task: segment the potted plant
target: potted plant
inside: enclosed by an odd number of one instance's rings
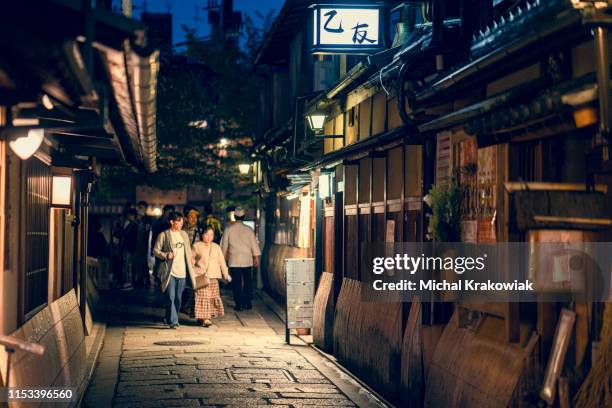
[[[452,177],[448,183],[441,185],[436,185],[432,186],[428,193],[424,198],[424,202],[431,208],[432,212],[427,216],[429,217],[428,232],[429,238],[436,242],[456,242],[460,241],[460,200],[461,196],[459,187],[456,178]]]

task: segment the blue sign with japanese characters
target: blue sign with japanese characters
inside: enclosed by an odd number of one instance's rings
[[[386,31],[383,15],[384,10],[380,4],[366,5],[328,4],[316,4],[309,6],[312,10],[313,23],[312,28],[313,47],[312,54],[371,54],[386,49],[385,35]]]

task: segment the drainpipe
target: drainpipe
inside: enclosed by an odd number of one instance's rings
[[[77,191],[77,195],[80,206],[80,211],[79,215],[81,228],[80,241],[80,257],[79,306],[85,335],[88,335],[86,327],[87,290],[88,274],[87,261],[88,229],[88,218],[89,196],[94,178],[94,174],[88,170],[76,172],[75,176]]]
[[[79,251],[78,253],[79,245],[79,228],[81,221],[81,194],[76,190],[72,193],[74,194],[73,223],[72,222],[73,230],[73,257],[72,261],[73,279],[72,285],[74,290],[76,291],[78,287],[79,283]],[[75,182],[78,176],[75,172]]]
[[[600,134],[607,138],[611,130],[611,121],[610,114],[611,104],[610,81],[610,60],[608,50],[608,29],[598,25],[594,30],[594,39],[596,62],[596,67],[598,88],[600,120],[599,127]]]
[[[398,110],[403,123],[410,131],[417,129],[417,122],[410,116],[406,110],[406,98],[413,109],[415,105],[415,93],[411,90],[406,90],[404,86],[406,81],[410,79],[408,74],[410,67],[408,63],[404,63],[400,69],[397,85],[397,98]]]
[[[83,326],[85,330],[85,335],[89,334],[86,329],[86,318],[87,298],[88,290],[87,286],[88,280],[87,255],[88,253],[87,249],[88,241],[88,220],[89,192],[81,192],[82,199],[81,200],[81,239],[80,278],[79,306],[83,322]]]
[[[317,188],[315,198],[315,269],[315,290],[318,288],[323,270],[323,236],[324,220],[325,216],[324,211],[323,200],[320,196],[319,192],[319,188]]]
[[[410,131],[417,131],[417,122],[406,112],[406,98],[409,104],[413,109],[415,105],[416,95],[414,91],[405,89],[405,84],[407,80],[418,80],[418,77],[409,77],[409,74],[411,66],[408,62],[404,62],[399,71],[396,88],[398,111],[402,120],[403,125]],[[403,10],[402,15],[402,21],[407,21],[407,29],[409,33],[415,30],[415,24],[427,21],[424,2],[416,4],[412,4]],[[440,44],[439,42],[442,36],[443,22],[443,18],[441,18],[440,7],[441,0],[434,0],[434,18],[432,22],[433,28],[433,46],[437,48]],[[436,56],[436,63],[437,65],[438,56]]]

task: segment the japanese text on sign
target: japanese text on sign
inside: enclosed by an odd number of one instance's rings
[[[380,10],[375,8],[374,9],[360,8],[322,8],[318,10],[314,10],[315,16],[315,24],[314,45],[327,46],[325,45],[344,46],[359,48],[360,46],[369,47],[379,45],[379,24]]]

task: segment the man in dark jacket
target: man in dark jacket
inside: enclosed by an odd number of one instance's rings
[[[127,211],[126,218],[127,218],[122,228],[120,246],[122,250],[123,262],[123,276],[124,282],[121,290],[133,290],[134,272],[134,256],[137,244],[138,228],[136,221],[137,213],[136,209],[131,208]]]
[[[151,221],[150,217],[146,215],[148,204],[146,201],[140,201],[137,205],[137,237],[136,248],[133,261],[134,271],[134,283],[137,289],[149,285],[149,278],[148,255],[150,254],[149,241],[149,235],[151,231]]]

